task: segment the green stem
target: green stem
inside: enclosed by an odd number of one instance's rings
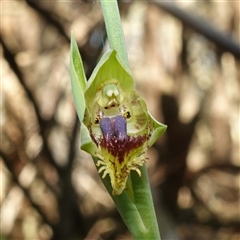
[[[130,69],[129,64],[127,52],[124,35],[123,33],[121,21],[117,2],[116,0],[101,0],[101,4],[107,32],[108,39],[110,46],[111,49],[115,49],[118,53],[123,62],[125,63],[128,68],[129,69]]]
[[[131,173],[127,184],[128,190],[123,191],[122,195],[112,196],[112,189],[110,185],[110,180],[107,176],[103,181],[105,185],[113,199],[125,223],[129,229],[132,234],[134,239],[148,240],[151,239],[155,240],[160,238],[159,230],[154,208],[152,198],[146,167],[145,165],[140,168],[141,172],[141,176],[140,178],[136,172]],[[101,4],[105,22],[110,48],[115,49],[122,60],[125,64],[128,69],[130,70],[125,42],[117,2],[116,0],[101,0]]]

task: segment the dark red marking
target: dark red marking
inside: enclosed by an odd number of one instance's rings
[[[104,138],[100,140],[100,146],[103,148],[108,149],[108,151],[110,154],[118,159],[120,163],[125,159],[123,158],[131,152],[131,151],[140,147],[144,144],[147,139],[147,137],[145,136],[138,136],[136,137],[128,136],[124,139],[120,139],[115,136],[110,137],[112,138]]]

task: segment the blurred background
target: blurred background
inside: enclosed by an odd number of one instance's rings
[[[147,153],[147,164],[155,206],[163,240],[240,240],[240,202],[239,198],[240,182],[239,138],[239,90],[240,49],[238,44],[240,39],[239,24],[240,3],[236,1],[208,1],[176,1],[174,6],[161,2],[133,1],[120,1],[119,4],[132,72],[136,82],[136,87],[147,102],[149,110],[155,118],[168,125],[167,131]],[[1,191],[0,198],[1,214],[0,225],[1,239],[17,239],[38,240],[58,239],[116,240],[132,238],[103,185],[90,156],[79,149],[79,125],[72,98],[69,74],[69,41],[72,30],[77,40],[88,78],[102,54],[108,47],[103,19],[99,2],[95,1],[1,1],[1,101],[0,105],[1,117],[1,147],[0,151],[1,181]]]

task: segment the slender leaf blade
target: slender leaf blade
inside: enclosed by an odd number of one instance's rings
[[[71,39],[70,56],[70,73],[72,89],[73,96],[76,109],[80,122],[82,123],[86,106],[84,95],[84,90],[87,82],[83,66],[82,60],[79,53],[78,47],[73,35],[72,35]]]

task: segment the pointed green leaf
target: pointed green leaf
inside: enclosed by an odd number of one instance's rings
[[[72,89],[74,100],[75,105],[78,116],[81,123],[84,117],[85,107],[86,107],[84,95],[84,91],[86,84],[86,78],[83,66],[82,60],[79,53],[77,44],[74,38],[73,33],[71,38],[70,59],[70,73]]]

